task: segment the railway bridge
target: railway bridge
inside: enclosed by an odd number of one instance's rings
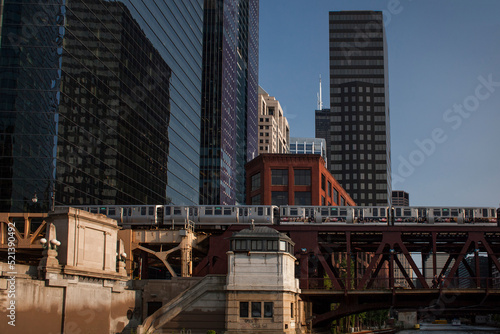
[[[498,302],[500,298],[500,227],[458,224],[440,225],[417,224],[409,226],[353,225],[313,225],[304,224],[274,226],[278,231],[288,234],[295,243],[296,277],[300,279],[303,300],[312,302],[314,316],[312,321],[315,326],[350,314],[381,308],[391,308],[420,311],[421,316],[441,314],[452,311],[456,314],[463,312],[500,313]],[[197,276],[226,273],[226,252],[229,248],[229,237],[235,232],[249,226],[232,225],[222,233],[210,237],[207,255],[195,266],[193,274]]]

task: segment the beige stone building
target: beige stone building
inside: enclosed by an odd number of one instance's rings
[[[300,296],[299,282],[294,276],[296,259],[293,255],[293,243],[288,236],[268,227],[259,226],[236,233],[231,237],[231,249],[228,253],[228,272],[226,290],[226,334],[255,333],[277,333],[288,334],[305,332],[305,323],[304,306]]]
[[[259,120],[258,124],[259,128],[258,143],[258,153],[288,153],[289,149],[290,131],[288,122],[284,114],[280,104],[275,98],[271,96],[263,89],[259,86],[258,107]]]

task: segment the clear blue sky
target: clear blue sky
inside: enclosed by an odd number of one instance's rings
[[[393,189],[409,191],[411,205],[459,206],[499,206],[500,198],[500,0],[320,0],[260,0],[259,84],[271,95],[280,101],[291,128],[291,137],[314,137],[314,111],[317,105],[318,79],[322,75],[324,108],[329,106],[328,12],[340,10],[381,10],[387,13],[385,23],[388,46],[389,80],[392,153]]]

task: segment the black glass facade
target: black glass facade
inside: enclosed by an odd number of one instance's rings
[[[2,15],[1,66],[0,155],[1,211],[47,210],[52,203],[68,205],[91,204],[199,204],[199,170],[203,0],[182,0],[159,2],[83,0],[23,2],[5,0]],[[30,200],[36,192],[39,201],[35,204]]]
[[[325,138],[327,143],[328,166],[332,174],[358,205],[386,205],[390,203],[391,193],[391,172],[388,81],[386,40],[382,12],[366,11],[347,11],[343,12],[330,12],[329,20],[330,58],[330,109],[316,110],[316,137]]]
[[[245,182],[244,165],[256,155],[257,143],[257,107],[258,39],[258,0],[205,0],[204,19],[204,29],[202,111],[200,177],[200,204],[228,204],[245,203]]]

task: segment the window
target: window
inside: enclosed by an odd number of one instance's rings
[[[261,195],[259,194],[257,195],[256,195],[252,197],[251,198],[251,204],[253,205],[257,205],[261,204]]]
[[[272,185],[288,185],[288,170],[286,169],[273,169],[271,170],[272,176]]]
[[[291,311],[290,309],[291,313],[291,317],[293,320],[294,316],[294,303],[291,303]]]
[[[264,302],[264,317],[267,318],[272,318],[273,316],[273,302]]]
[[[253,191],[259,189],[261,186],[261,181],[260,172],[255,174],[251,177],[251,191]]]
[[[296,191],[295,194],[295,205],[311,205],[311,192],[304,192]]]
[[[256,317],[260,318],[261,316],[261,302],[253,302],[251,303],[252,311],[251,309],[252,315],[252,317]]]
[[[274,205],[288,205],[288,192],[274,191],[272,193],[272,197],[271,204]]]
[[[246,240],[235,240],[235,250],[247,250],[247,247]],[[247,307],[248,309],[248,304]]]
[[[251,250],[257,250],[262,251],[263,249],[263,245],[262,240],[251,240]]]
[[[294,169],[295,181],[295,185],[311,185],[311,170],[305,169],[296,169],[295,171]]]
[[[244,318],[249,316],[249,302],[240,302],[240,317]]]
[[[322,174],[321,177],[321,184],[322,190],[327,190],[325,189],[326,185],[326,178],[324,174]]]

